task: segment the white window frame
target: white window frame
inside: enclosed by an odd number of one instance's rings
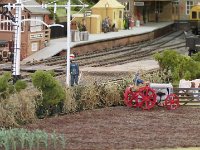
[[[8,17],[2,16],[0,13],[0,31],[8,31],[12,32],[13,26],[12,28],[12,23],[8,22],[1,23],[1,21],[7,21],[10,19]],[[8,24],[10,26],[8,30]]]
[[[131,11],[130,10],[130,1],[125,1],[127,2],[123,2],[124,7],[125,6],[124,10],[127,12]]]
[[[10,19],[8,17],[2,16],[0,13],[0,31],[13,32],[14,28],[12,23],[10,22],[5,22],[1,23],[1,21],[7,21]],[[22,23],[22,27],[21,31],[24,32],[25,24],[25,22]],[[23,15],[22,18],[22,20],[26,17]],[[9,26],[11,27],[8,27]]]
[[[35,21],[31,21],[30,26],[30,31],[32,32],[36,32],[44,30],[43,29],[43,24],[41,22]],[[36,15],[38,16],[31,16],[31,19],[35,19],[43,21],[43,16],[42,15],[40,16]]]
[[[194,5],[194,1],[190,0],[187,0],[186,3],[186,15],[189,15],[189,13],[191,9]]]
[[[35,42],[31,43],[31,51],[34,52],[38,51],[39,49],[39,43],[38,42]]]

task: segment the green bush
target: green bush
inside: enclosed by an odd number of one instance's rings
[[[196,61],[200,62],[200,52],[197,53],[193,55],[192,54],[192,59]]]
[[[25,89],[27,86],[26,82],[21,80],[17,80],[17,81],[14,85],[16,91],[19,92],[23,89]]]
[[[11,93],[12,94],[16,92],[14,91],[18,92],[22,91],[21,90],[26,88],[27,86],[26,82],[21,80],[17,80],[17,81],[13,86],[13,83],[8,81],[11,81],[12,77],[11,79],[11,73],[7,72],[3,74],[0,78],[0,99],[5,99],[9,97]]]
[[[9,87],[8,82],[11,78],[11,74],[9,73],[4,73],[0,78],[0,92],[5,92],[8,88]]]
[[[12,84],[9,84],[9,80],[11,80],[11,73],[6,72],[6,73],[3,74],[0,78],[0,99],[7,99],[5,98],[9,97],[10,94],[14,92],[14,88]]]
[[[40,105],[40,109],[42,109],[41,106],[45,109],[46,109],[52,113],[52,111],[57,111],[55,110],[57,106],[57,105],[63,102],[65,98],[65,92],[61,85],[60,85],[58,81],[55,80],[51,72],[47,72],[39,70],[40,71],[36,71],[32,76],[32,81],[34,86],[39,90],[41,90],[42,94],[42,103],[38,105]]]
[[[172,74],[173,81],[175,82],[181,79],[191,80],[197,78],[199,78],[200,72],[200,63],[199,61],[195,61],[197,58],[197,56],[196,56],[192,58],[188,56],[182,55],[179,53],[175,51],[171,50],[165,50],[164,52],[160,53],[156,53],[154,56],[155,60],[157,60],[161,69],[161,70],[165,70],[166,72],[170,71]]]

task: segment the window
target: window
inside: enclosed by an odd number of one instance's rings
[[[14,28],[12,23],[10,22],[9,21],[10,19],[7,17],[0,14],[0,31],[13,31]],[[21,24],[23,25],[20,27],[22,27],[21,31],[24,31],[25,22]],[[25,17],[26,16],[22,16],[22,21]],[[4,21],[8,21],[9,22],[2,22]]]
[[[122,11],[119,11],[119,18],[122,18]]]
[[[33,32],[42,31],[43,27],[43,26],[42,22],[36,21],[37,20],[43,21],[43,17],[41,16],[31,16],[31,19],[35,19],[35,21],[31,21],[30,26],[30,31]]]
[[[161,1],[157,1],[156,6],[156,10],[159,12],[157,13],[162,13],[163,11],[163,3]]]
[[[4,16],[0,14],[0,31],[12,31],[13,28],[11,23],[9,22],[2,22],[5,21],[9,21],[9,18]]]
[[[193,5],[194,7],[194,2],[192,1],[186,1],[186,15],[189,15],[190,10],[192,7]]]
[[[192,15],[192,19],[196,19],[197,17],[197,12],[194,12],[193,10]]]
[[[122,4],[126,7],[123,9],[126,11],[130,11],[130,3],[131,2],[127,1]]]
[[[34,53],[34,51],[38,51],[38,43],[36,42],[32,43],[31,44],[31,49]]]

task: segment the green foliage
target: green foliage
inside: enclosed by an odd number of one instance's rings
[[[59,17],[67,16],[66,15],[66,9],[64,8],[57,8],[57,10],[55,16],[55,21],[56,23],[59,22]],[[88,9],[98,2],[98,0],[81,0],[84,4],[88,4],[89,6],[89,7],[84,9],[84,10]],[[41,4],[42,3],[48,3],[53,2],[56,0],[36,0],[37,2]],[[67,3],[67,1],[65,0],[57,0],[56,2],[58,6],[59,5],[63,5]],[[52,13],[48,16],[52,19],[54,18],[54,8],[52,7],[53,8],[48,8],[48,10]],[[71,0],[71,4],[77,5],[81,5],[80,1],[78,0]],[[71,8],[72,12],[75,11],[77,12],[78,11],[82,8],[80,7],[73,7]]]
[[[180,54],[175,51],[171,50],[167,50],[161,53],[156,53],[154,56],[155,60],[157,60],[161,69],[171,70],[174,71],[176,66],[177,66],[178,63],[179,65],[180,59]]]
[[[184,78],[184,79],[191,80],[199,77],[200,73],[200,62],[196,61],[195,62],[196,56],[195,59],[190,58],[192,57],[182,55],[179,53],[175,51],[171,50],[165,50],[164,52],[160,53],[156,53],[154,56],[155,60],[157,60],[161,69],[162,70],[171,71],[172,75],[174,81],[177,81]]]
[[[200,62],[200,52],[197,53],[193,55],[192,54],[192,59],[196,61]]]
[[[65,92],[64,90],[58,81],[55,80],[52,74],[52,72],[47,72],[39,70],[40,71],[36,71],[32,76],[32,81],[34,86],[39,90],[41,90],[42,94],[42,103],[39,105],[41,105],[45,108],[43,109],[49,109],[53,107],[56,107],[60,102],[64,101],[65,97]]]
[[[7,72],[3,74],[0,78],[0,99],[5,99],[9,97],[11,93],[12,94],[16,92],[14,91],[20,92],[21,90],[26,88],[27,86],[26,82],[21,80],[17,80],[17,81],[13,86],[12,82],[8,82],[11,81],[12,77],[11,79],[11,73]]]
[[[20,92],[21,90],[26,88],[27,87],[27,83],[26,82],[21,80],[17,80],[17,81],[14,86],[17,92]]]
[[[8,82],[11,78],[11,74],[9,73],[4,73],[0,78],[0,92],[5,92],[8,88],[9,87]]]
[[[7,99],[5,98],[9,97],[10,94],[14,92],[14,88],[12,84],[11,86],[9,83],[9,80],[11,80],[11,74],[7,72],[8,73],[4,73],[0,78],[0,99]]]

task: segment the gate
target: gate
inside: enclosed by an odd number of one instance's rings
[[[173,89],[175,94],[178,95],[180,103],[180,105],[198,105],[199,107],[200,103],[200,88],[175,88]]]

